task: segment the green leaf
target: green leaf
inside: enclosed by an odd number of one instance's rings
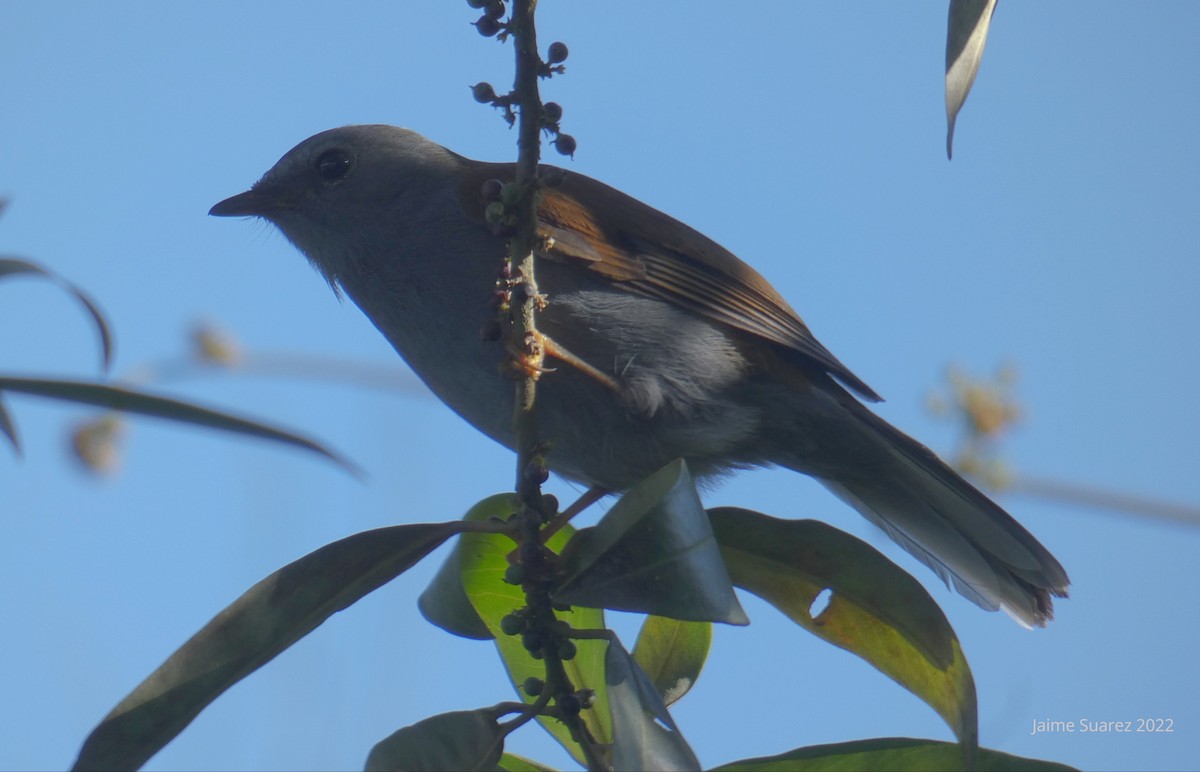
[[[685,463],[678,459],[648,477],[622,496],[596,527],[587,531],[578,544],[569,546],[565,559],[567,575],[554,597],[566,603],[646,613],[694,621],[715,621],[743,625],[749,621],[737,600],[708,519]]]
[[[497,765],[497,769],[506,772],[557,772],[554,768],[547,766],[535,761],[510,753],[504,753]]]
[[[463,527],[460,522],[393,526],[356,534],[328,545],[280,569],[254,586],[207,624],[106,716],[85,742],[73,769],[135,769],[143,764],[187,726],[209,704],[232,685],[256,670],[335,614],[405,571]]]
[[[399,730],[375,745],[368,757],[365,768],[369,772],[386,772],[393,770],[437,772],[441,770],[493,770],[500,761],[503,750],[505,731],[499,724],[492,710],[481,710],[453,712],[433,716]]]
[[[522,644],[521,636],[508,636],[500,628],[500,619],[526,604],[522,587],[507,584],[503,579],[508,563],[506,556],[516,545],[506,536],[482,533],[464,533],[459,541],[461,578],[464,591],[481,619],[495,638],[496,647],[516,691],[527,702],[535,701],[519,687],[529,677],[545,678],[545,663],[531,656]],[[609,743],[613,739],[604,676],[604,656],[606,642],[602,640],[576,640],[577,655],[563,664],[575,688],[589,688],[595,690],[596,698],[593,708],[582,711],[581,716],[597,743]],[[557,612],[558,617],[578,629],[604,629],[603,611],[575,606],[571,611]],[[581,763],[585,763],[582,752],[564,725],[554,718],[538,717],[539,722]],[[559,552],[575,532],[568,525],[552,536],[546,544],[554,551]]]
[[[945,96],[948,126],[946,144],[948,158],[952,157],[952,149],[954,130],[957,117],[974,83],[982,58],[997,0],[951,0],[949,8],[946,51]]]
[[[860,770],[876,772],[956,772],[964,768],[963,750],[959,745],[937,741],[903,738],[880,738],[796,749],[780,755],[735,761],[715,768],[712,772],[856,772]],[[975,768],[979,772],[1070,772],[1073,768],[1057,763],[1023,758],[988,749],[980,749]]]
[[[615,636],[608,643],[605,665],[613,725],[612,765],[614,770],[700,770],[700,765],[666,708],[654,683],[625,650]]]
[[[461,575],[461,545],[456,543],[453,549],[431,582],[418,599],[418,608],[427,621],[455,635],[469,639],[490,640],[494,637],[473,607],[464,590]],[[485,521],[492,518],[507,519],[515,512],[517,499],[514,493],[502,493],[484,499],[471,508],[463,518],[468,521]]]
[[[0,377],[0,392],[9,391],[166,419],[279,442],[314,452],[328,458],[353,474],[359,474],[356,466],[315,442],[295,434],[259,423],[188,403],[121,387],[71,380]]]
[[[678,700],[692,688],[704,665],[710,648],[712,636],[712,624],[708,622],[691,622],[650,615],[644,621],[634,648],[633,657],[640,667],[651,679],[662,698],[665,705],[669,706]]]
[[[768,601],[796,623],[825,640],[858,655],[926,702],[949,724],[960,741],[972,748],[978,744],[976,692],[973,679],[958,641],[939,607],[917,581],[864,542],[818,521],[788,521],[737,508],[717,508],[708,513],[734,583]],[[828,605],[815,616],[809,614],[814,602],[826,589],[832,592]]]
[[[111,366],[113,344],[109,327],[102,313],[90,297],[75,285],[52,271],[36,264],[19,258],[0,257],[0,280],[9,276],[28,275],[42,278],[54,283],[76,299],[90,316],[97,330],[100,339],[102,369],[106,370]]]

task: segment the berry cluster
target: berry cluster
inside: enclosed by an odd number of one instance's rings
[[[505,40],[508,33],[508,23],[503,21],[506,11],[504,0],[466,0],[472,8],[482,9],[483,13],[473,24],[481,35]],[[551,143],[560,154],[573,157],[577,144],[573,136],[561,132],[559,125],[564,111],[560,104],[553,102],[542,104],[541,124],[544,131],[554,138]],[[489,104],[502,110],[506,121],[511,126],[515,124],[516,118],[514,107],[517,103],[514,92],[499,95],[489,82],[480,82],[470,87],[474,100],[482,104]],[[569,50],[565,43],[555,42],[548,47],[546,58],[539,65],[538,72],[542,78],[565,72],[564,62],[568,58]]]

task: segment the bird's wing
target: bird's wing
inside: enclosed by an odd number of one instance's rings
[[[609,186],[580,174],[542,167],[562,180],[556,185],[543,187],[538,208],[539,234],[548,240],[540,256],[592,271],[628,291],[664,300],[703,317],[778,344],[825,371],[866,399],[878,402],[881,398],[819,342],[796,313],[761,275],[715,242],[686,225]],[[458,194],[465,213],[482,223],[485,204],[480,195],[483,183],[491,178],[507,182],[515,178],[515,165],[466,161]]]

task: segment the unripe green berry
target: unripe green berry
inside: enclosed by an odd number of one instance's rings
[[[503,185],[500,192],[500,200],[505,204],[510,206],[515,204],[520,200],[522,193],[522,186],[514,181]]]
[[[490,224],[499,224],[504,221],[507,211],[503,203],[499,201],[494,201],[485,208],[485,220]]]

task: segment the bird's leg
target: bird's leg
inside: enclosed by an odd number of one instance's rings
[[[547,336],[541,335],[545,355],[552,357],[576,369],[601,383],[616,393],[621,393],[621,387],[615,379],[594,367]]]
[[[597,486],[593,486],[587,490],[573,503],[552,519],[541,532],[543,543],[570,521],[573,517],[609,493],[607,489]]]

